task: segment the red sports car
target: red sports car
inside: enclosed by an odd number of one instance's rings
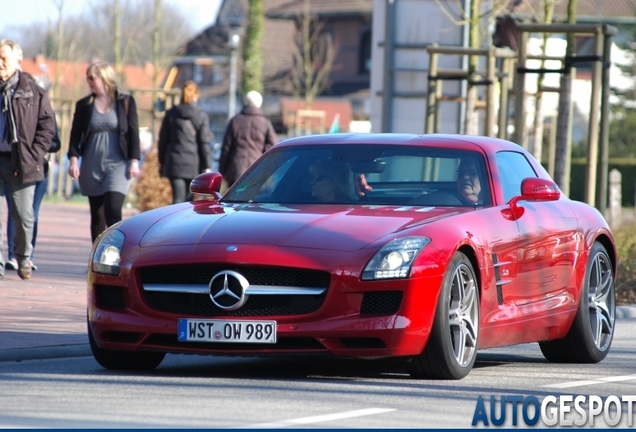
[[[613,236],[604,218],[594,207],[564,197],[542,166],[522,147],[503,140],[472,136],[384,134],[332,134],[289,139],[268,150],[222,197],[220,173],[201,174],[189,186],[199,199],[146,212],[112,226],[94,243],[88,275],[88,333],[94,358],[104,367],[115,369],[150,369],[159,366],[166,353],[230,355],[327,355],[366,358],[402,357],[411,376],[459,380],[473,368],[478,349],[536,342],[547,359],[556,362],[600,362],[609,352],[615,326],[615,279],[617,259]]]

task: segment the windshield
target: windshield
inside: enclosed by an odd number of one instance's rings
[[[379,145],[356,145],[338,144],[273,148],[257,163],[231,188],[223,199],[224,202],[250,202],[284,204],[354,204],[459,206],[490,205],[490,195],[483,156],[475,152],[411,146]]]

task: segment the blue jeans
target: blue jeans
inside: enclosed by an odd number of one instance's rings
[[[32,242],[33,250],[31,254],[31,259],[33,259],[36,241],[38,224],[38,217],[40,206],[46,193],[48,184],[48,176],[46,175],[43,181],[36,182],[35,186],[33,206],[33,233]],[[14,251],[14,236],[15,228],[13,219],[11,217],[11,203],[8,185],[5,185],[5,196],[6,200],[8,217],[7,226],[8,261],[15,258]]]

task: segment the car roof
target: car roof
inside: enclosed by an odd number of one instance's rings
[[[525,152],[521,146],[509,141],[497,138],[479,136],[452,134],[409,134],[387,133],[339,133],[335,134],[310,135],[286,139],[279,144],[279,146],[314,145],[345,144],[367,144],[430,146],[453,149],[463,148],[467,149],[477,147],[481,148],[483,152],[491,154],[501,150],[520,151]]]

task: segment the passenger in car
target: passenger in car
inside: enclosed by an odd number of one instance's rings
[[[320,159],[310,166],[309,171],[313,177],[311,181],[311,195],[315,198],[323,202],[353,202],[357,200],[353,178],[353,174],[348,164],[344,162],[334,161],[328,158]]]
[[[473,157],[461,158],[457,172],[456,187],[456,191],[443,192],[425,193],[416,196],[407,204],[416,205],[479,205],[484,203],[484,194],[482,188],[480,170],[478,165]],[[355,188],[357,195],[362,197],[373,189],[368,183],[363,173],[356,177]]]

